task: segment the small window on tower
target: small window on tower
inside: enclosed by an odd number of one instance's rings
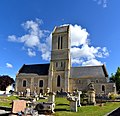
[[[56,67],[58,67],[58,62],[56,62]]]
[[[60,49],[60,36],[58,36],[58,49]]]
[[[61,67],[63,67],[63,62],[61,62]]]
[[[61,49],[62,49],[63,37],[61,35]]]

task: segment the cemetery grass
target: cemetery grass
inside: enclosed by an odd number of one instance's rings
[[[101,106],[86,106],[78,107],[78,112],[71,112],[70,110],[69,101],[65,98],[61,98],[57,97],[55,101],[56,106],[55,107],[55,113],[52,115],[57,116],[78,116],[82,115],[83,116],[102,116],[106,114],[119,107],[120,107],[120,103],[118,102],[113,102],[105,103],[104,106],[100,107]],[[12,107],[11,106],[12,100],[15,100],[19,98],[15,96],[5,97],[7,96],[5,96],[0,96],[0,106]],[[46,99],[42,99],[37,102],[47,102],[47,100]]]
[[[102,107],[98,105],[96,106],[86,106],[78,107],[78,112],[71,112],[70,110],[69,101],[66,100],[66,98],[56,98],[56,101],[55,114],[53,115],[58,116],[81,116],[79,115],[86,116],[102,116],[106,114],[119,107],[120,107],[120,102],[113,102],[105,103],[103,107],[102,105]]]
[[[102,116],[106,114],[119,107],[120,107],[120,102],[108,102],[103,105],[105,106],[98,106],[100,105],[92,106],[86,106],[78,107],[78,112],[71,112],[70,110],[69,101],[65,98],[57,97],[55,100],[55,105],[56,103],[55,109],[55,113],[52,115],[57,116],[81,116],[79,115],[84,116]],[[48,100],[46,100],[39,100],[39,102],[44,102]]]
[[[17,100],[19,98],[16,96],[9,96],[11,97],[4,96],[0,96],[0,106],[1,106],[11,107],[13,105],[11,104],[13,100]]]

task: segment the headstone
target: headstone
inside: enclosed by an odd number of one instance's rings
[[[21,92],[21,96],[23,96],[23,94],[25,93]]]
[[[74,112],[77,112],[77,104],[78,98],[74,96],[71,96],[66,99],[69,101],[70,101],[70,110]]]
[[[48,98],[48,102],[50,103],[54,103],[55,101],[55,93],[54,92],[50,92]]]
[[[41,103],[38,103],[35,108],[35,110],[39,111],[38,112],[38,113],[45,112],[54,113],[55,105],[55,103],[50,103],[45,102]]]
[[[21,96],[21,92],[18,92],[18,96]]]
[[[47,86],[46,94],[48,95],[50,92],[50,88],[48,87]]]
[[[12,109],[12,113],[17,113],[22,111],[23,113],[26,107],[26,101],[24,100],[13,100]]]
[[[43,97],[43,96],[40,92],[39,97]]]
[[[37,93],[36,92],[35,90],[33,94],[34,97],[38,97]]]
[[[113,91],[115,95],[116,93],[116,85],[114,83],[113,87]]]
[[[30,97],[30,88],[27,88],[26,91],[26,97]]]

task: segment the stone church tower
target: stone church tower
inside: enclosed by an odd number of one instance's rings
[[[69,86],[70,70],[71,65],[70,56],[70,27],[69,25],[67,26],[55,27],[52,34],[52,43],[51,60],[49,69],[48,86],[49,87],[51,91],[57,91],[62,89],[63,91],[68,92],[69,90]]]

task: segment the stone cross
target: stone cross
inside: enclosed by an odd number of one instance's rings
[[[69,101],[70,101],[70,110],[74,112],[77,112],[77,104],[78,98],[74,96],[71,96],[66,99]]]
[[[80,101],[80,96],[82,93],[83,92],[79,91],[77,93],[78,100],[77,105],[78,106],[80,107],[81,106]]]
[[[81,106],[80,101],[80,95],[83,93],[80,91],[74,91],[73,95],[77,97],[78,98],[77,105],[78,106],[80,107]]]

